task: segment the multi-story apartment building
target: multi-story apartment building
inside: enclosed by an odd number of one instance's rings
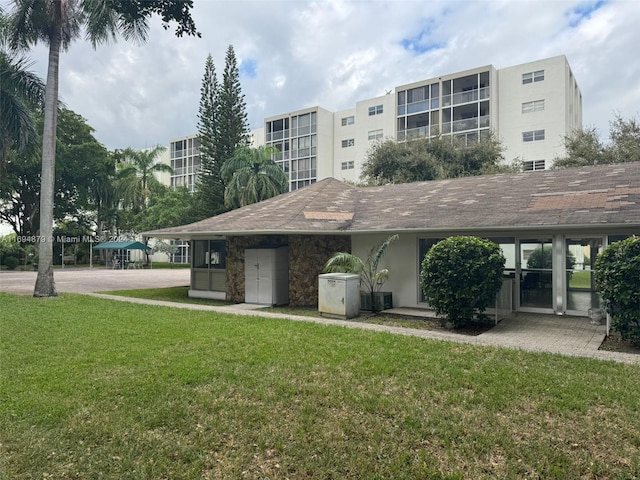
[[[518,158],[524,170],[550,169],[554,159],[564,153],[563,137],[582,126],[582,98],[578,85],[565,56],[561,55],[501,69],[488,65],[398,86],[386,95],[356,102],[355,108],[333,112],[318,106],[272,116],[264,119],[264,128],[252,131],[252,145],[272,145],[281,152],[274,158],[289,176],[291,191],[328,177],[357,182],[369,150],[378,141],[389,138],[400,143],[423,137],[456,136],[468,144],[482,138],[491,130],[500,139],[505,149],[505,158],[509,163]],[[186,185],[193,190],[200,161],[196,135],[171,140],[167,161],[175,169],[170,181],[171,186]]]
[[[265,144],[277,148],[280,153],[273,158],[289,176],[291,191],[312,184],[318,179],[333,176],[333,162],[329,163],[325,160],[333,157],[333,113],[320,107],[315,107],[265,119]]]

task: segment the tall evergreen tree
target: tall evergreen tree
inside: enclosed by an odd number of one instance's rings
[[[200,145],[200,154],[201,166],[197,184],[196,203],[196,216],[200,218],[206,218],[224,211],[224,184],[221,174],[222,160],[218,157],[216,146],[218,142],[219,132],[218,123],[220,87],[216,77],[215,66],[211,55],[209,54],[206,61],[201,90],[201,95],[198,118],[198,133]]]
[[[224,199],[226,185],[225,177],[220,174],[224,164],[235,155],[237,149],[249,145],[248,137],[249,131],[244,95],[242,94],[236,57],[232,45],[227,48],[222,83],[218,83],[214,65],[210,55],[206,62],[200,100],[198,131],[200,139],[201,165],[196,195],[196,211],[195,216],[199,219],[207,218],[227,210]]]
[[[233,157],[236,148],[248,146],[248,141],[249,128],[244,97],[242,93],[237,62],[233,47],[230,45],[226,51],[225,68],[220,93],[218,123],[219,133],[216,148],[218,158],[223,162]]]

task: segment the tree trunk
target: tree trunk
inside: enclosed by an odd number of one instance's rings
[[[38,273],[34,291],[34,297],[57,297],[53,273],[53,214],[55,187],[55,164],[58,94],[58,82],[59,60],[61,44],[61,36],[59,27],[53,27],[57,29],[50,38],[48,69],[45,96],[42,160],[40,206],[39,253]]]

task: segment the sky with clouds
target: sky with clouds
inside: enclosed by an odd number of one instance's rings
[[[86,42],[78,39],[61,58],[60,97],[67,107],[86,118],[95,131],[96,138],[111,150],[124,147],[143,148],[159,144],[168,146],[170,138],[196,133],[200,90],[206,57],[211,53],[220,79],[223,73],[226,47],[233,44],[241,72],[241,81],[251,128],[261,128],[265,117],[317,105],[333,111],[354,107],[356,101],[381,95],[399,85],[489,64],[502,68],[565,53],[583,94],[583,124],[598,128],[606,139],[609,125],[616,111],[626,118],[637,116],[640,110],[640,27],[640,1],[504,0],[479,1],[347,0],[310,1],[294,0],[195,0],[192,14],[202,38],[175,37],[172,30],[163,30],[158,20],[153,21],[146,45],[135,45],[122,41],[94,49]],[[32,70],[46,77],[47,50],[41,45],[28,55],[34,62]]]

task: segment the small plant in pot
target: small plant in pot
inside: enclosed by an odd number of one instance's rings
[[[361,287],[364,299],[367,299],[363,303],[363,309],[367,309],[364,305],[370,305],[372,311],[379,311],[392,306],[385,303],[384,298],[390,298],[390,293],[381,292],[382,287],[389,275],[389,271],[387,268],[379,269],[380,262],[390,244],[399,238],[394,234],[378,245],[374,246],[364,260],[353,254],[345,252],[341,252],[337,253],[326,262],[323,273],[333,273],[335,272],[359,274]]]

